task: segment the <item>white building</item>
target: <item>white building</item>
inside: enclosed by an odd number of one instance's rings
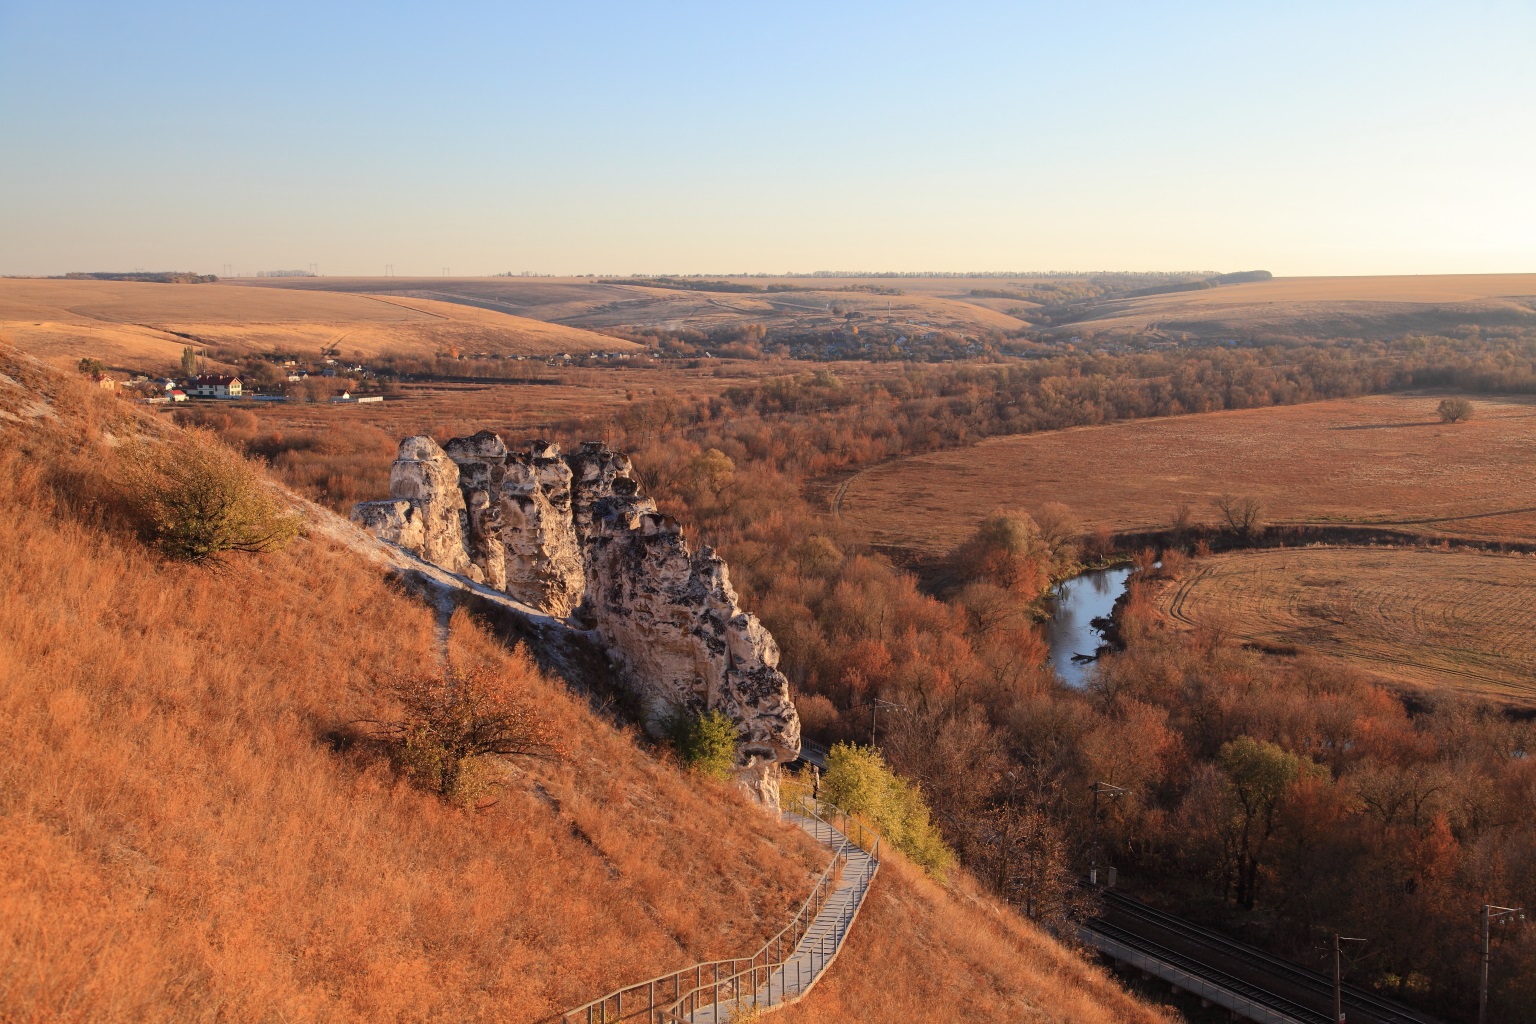
[[[222,374],[202,374],[194,378],[188,390],[189,394],[196,397],[215,398],[239,398],[242,393],[242,384],[237,376]]]

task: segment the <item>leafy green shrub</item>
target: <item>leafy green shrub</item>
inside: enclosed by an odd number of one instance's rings
[[[206,431],[186,430],[163,440],[140,438],[124,446],[121,452],[124,479],[129,497],[147,531],[169,556],[193,562],[210,562],[229,552],[261,553],[283,547],[297,535],[300,521],[247,460]]]
[[[736,765],[736,751],[739,731],[728,715],[717,709],[698,715],[692,715],[680,710],[669,718],[666,724],[667,737],[680,759],[689,769],[702,775],[725,782],[733,776]]]
[[[941,879],[954,861],[954,854],[945,844],[931,819],[929,810],[919,788],[893,774],[876,749],[840,742],[832,747],[828,759],[828,770],[822,780],[822,797],[848,813],[866,817],[890,844],[894,845],[933,876]]]

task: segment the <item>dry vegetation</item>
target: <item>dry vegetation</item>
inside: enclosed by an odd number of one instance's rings
[[[163,560],[123,524],[109,438],[158,429],[127,406],[0,349],[0,568],[7,599],[0,607],[0,939],[0,1018],[21,1021],[289,1020],[528,1020],[694,959],[742,953],[782,925],[825,858],[801,833],[747,807],[733,790],[687,777],[602,720],[459,612],[449,625],[448,663],[494,673],[531,704],[568,749],[561,761],[522,763],[496,804],[468,813],[396,776],[386,759],[336,742],[338,726],[356,719],[397,720],[389,679],[438,664],[435,613],[392,587],[355,554],[311,534],[282,552],[237,561],[218,574]],[[893,859],[876,885],[865,934],[833,971],[854,987],[880,956],[903,968],[880,997],[930,1020],[949,1011],[951,993],[929,979],[956,969],[982,1015],[1014,1014],[1025,1003],[1044,1021],[1152,1022],[1159,1018],[1031,928],[971,904],[967,890],[934,890]],[[921,934],[899,930],[915,916],[929,925]]]
[[[1471,421],[1444,425],[1435,411],[1439,396],[1385,395],[1284,407],[1227,411],[991,439],[957,451],[921,455],[876,466],[853,477],[840,492],[841,516],[875,543],[935,553],[949,550],[998,507],[1038,511],[1050,502],[1063,502],[1082,518],[1086,527],[1120,532],[1164,529],[1173,522],[1181,505],[1188,505],[1195,521],[1215,522],[1214,500],[1225,492],[1255,496],[1271,523],[1388,525],[1429,536],[1511,539],[1536,539],[1536,406],[1521,398],[1476,399]]]
[[[428,357],[447,350],[504,354],[545,355],[567,352],[638,350],[638,346],[591,332],[459,304],[408,298],[302,291],[278,291],[217,284],[190,285],[100,281],[0,279],[0,336],[23,350],[63,367],[89,355],[113,367],[173,370],[186,344],[210,346],[223,353],[256,355],[277,349],[310,353],[334,345],[345,357],[366,359],[379,356]]]
[[[595,719],[575,700],[462,618],[454,622],[451,659],[514,679],[574,749],[563,763],[529,768],[494,808],[470,816],[397,780],[381,761],[333,751],[326,737],[346,720],[390,716],[379,682],[398,667],[435,664],[433,612],[389,587],[354,556],[315,539],[217,575],[163,561],[115,525],[102,453],[70,423],[82,408],[120,432],[134,424],[96,396],[67,389],[55,395],[63,422],[47,414],[0,430],[5,502],[0,548],[7,598],[0,609],[3,826],[0,830],[0,1007],[13,1020],[366,1019],[528,1019],[587,997],[616,980],[753,946],[798,904],[822,855],[721,789],[698,789]],[[43,379],[8,361],[2,370],[35,397]],[[0,382],[7,410],[20,410],[22,388]]]
[[[1457,551],[1368,548],[1303,548],[1228,553],[1194,561],[1182,578],[1158,594],[1158,608],[1185,626],[1226,629],[1235,637],[1275,651],[1305,649],[1341,658],[1389,678],[1426,688],[1447,686],[1531,704],[1536,698],[1536,557]]]
[[[852,1021],[1058,1021],[1086,1024],[1174,1019],[1139,1003],[1099,972],[1085,969],[1078,956],[1021,920],[964,878],[946,891],[908,863],[887,858],[866,901],[857,925],[833,969],[806,1000],[773,1016],[786,1024],[840,1024]]]
[[[603,283],[601,279],[567,278],[496,278],[457,280],[395,278],[253,279],[240,284],[297,291],[322,288],[345,292],[419,297],[476,304],[524,317],[598,330],[623,327],[674,330],[708,330],[747,323],[761,324],[771,330],[804,330],[840,325],[842,312],[858,310],[871,318],[932,329],[1009,331],[1024,327],[1024,322],[994,307],[1028,305],[1015,300],[1000,302],[970,297],[969,290],[1004,285],[999,279],[913,278],[831,278],[755,278],[735,280],[758,287],[790,286],[805,290],[753,293],[714,292]],[[849,288],[900,290],[900,295],[881,294]]]
[[[1053,329],[1059,335],[1139,337],[1154,340],[1186,337],[1241,338],[1274,334],[1382,338],[1418,331],[1445,331],[1471,323],[1493,326],[1536,325],[1536,274],[1280,278],[1200,290],[1120,298],[1103,296],[1106,282],[1113,297],[1139,285],[1099,274],[976,278],[734,278],[731,283],[767,288],[788,286],[806,291],[743,294],[642,287],[580,278],[506,278],[457,280],[388,278],[247,280],[240,284],[295,290],[316,289],[409,296],[475,304],[520,316],[600,330],[622,327],[674,330],[704,330],[755,322],[775,331],[800,331],[834,324],[833,307],[861,312],[872,319],[939,330],[1012,332],[1024,327],[1037,308],[1059,302],[1071,307]],[[898,297],[852,290],[899,289]]]
[[[1088,336],[1101,334],[1243,338],[1258,333],[1281,333],[1320,336],[1389,337],[1415,331],[1440,331],[1471,323],[1508,325],[1536,323],[1536,274],[1279,278],[1203,290],[1127,298],[1098,303],[1058,333]]]

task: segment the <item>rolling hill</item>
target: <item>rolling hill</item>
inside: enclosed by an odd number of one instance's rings
[[[725,787],[701,781],[535,668],[530,660],[462,610],[448,617],[409,595],[354,543],[350,524],[296,500],[307,530],[286,550],[230,562],[218,573],[170,561],[142,542],[124,514],[125,485],[114,453],[126,439],[175,431],[106,393],[0,345],[0,682],[0,1019],[23,1021],[529,1021],[696,960],[747,951],[778,930],[804,898],[825,857],[809,840]],[[1150,1024],[1166,1019],[960,877],[942,888],[890,854],[858,938],[792,1020],[887,1020],[893,1004],[912,1019],[941,1019],[958,1008],[981,1019]],[[366,746],[339,741],[345,724],[399,714],[386,682],[399,673],[430,672],[441,663],[480,667],[508,681],[564,743],[561,758],[521,763],[498,801],[469,812],[413,786]]]
[[[1536,274],[1354,277],[1297,277],[1242,283],[1201,290],[1092,302],[1055,331],[1061,334],[1161,335],[1171,338],[1245,338],[1257,334],[1293,334],[1320,337],[1387,337],[1416,332],[1432,333],[1470,324],[1486,326],[1536,326]]]
[[[0,338],[59,366],[89,355],[114,367],[168,370],[176,365],[184,345],[208,346],[228,358],[277,350],[314,354],[328,345],[338,348],[344,358],[366,359],[383,355],[428,356],[447,351],[539,356],[561,353],[639,350],[637,345],[584,330],[462,304],[399,296],[384,297],[319,291],[258,289],[221,284],[173,284],[72,280],[0,279]]]

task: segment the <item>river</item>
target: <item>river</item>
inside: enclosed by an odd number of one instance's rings
[[[1109,618],[1117,600],[1123,593],[1133,568],[1122,566],[1088,571],[1059,583],[1053,591],[1055,613],[1048,624],[1049,660],[1057,676],[1068,685],[1078,688],[1085,686],[1093,663],[1089,660],[1074,660],[1080,656],[1093,656],[1104,642],[1103,633],[1091,624],[1095,618]]]

